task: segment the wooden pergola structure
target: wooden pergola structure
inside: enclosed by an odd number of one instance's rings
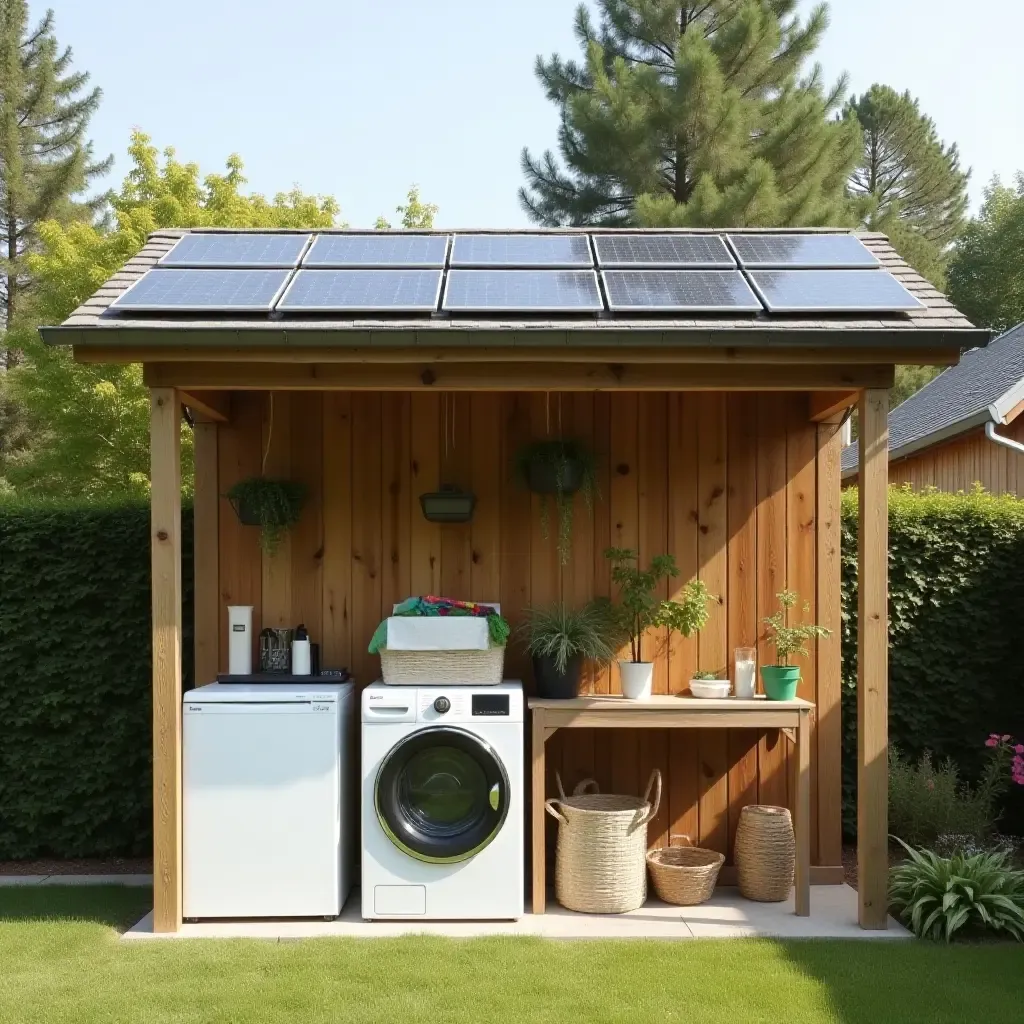
[[[610,590],[603,549],[610,545],[638,548],[642,561],[665,550],[675,555],[686,579],[699,574],[718,598],[701,636],[661,645],[656,661],[655,692],[680,693],[696,668],[730,668],[734,646],[754,646],[767,661],[762,619],[775,610],[775,593],[788,586],[808,602],[807,619],[840,632],[840,424],[855,406],[859,410],[858,843],[860,924],[884,929],[887,913],[887,410],[896,363],[950,364],[987,338],[898,258],[883,235],[860,234],[862,241],[926,307],[911,315],[634,317],[364,318],[181,317],[111,314],[109,304],[177,242],[183,232],[164,230],[60,327],[42,329],[47,342],[72,345],[78,362],[141,362],[151,394],[154,845],[154,928],[177,931],[182,914],[182,745],[181,418],[185,409],[194,425],[195,682],[207,683],[227,667],[225,604],[254,604],[256,627],[304,622],[321,645],[325,665],[348,665],[361,685],[377,676],[366,641],[392,602],[417,592],[500,601],[514,625],[527,607],[560,598],[575,605]],[[650,829],[651,843],[664,845],[683,832],[730,855],[739,810],[747,803],[788,803],[792,798],[787,748],[776,730],[648,730],[642,745],[629,729],[571,730],[548,741],[547,762],[571,785],[584,773],[629,792],[657,766],[666,778],[665,808]],[[840,643],[838,635],[817,643],[805,666],[799,695],[814,703],[810,748],[810,882],[841,884]],[[570,563],[563,567],[538,526],[537,498],[512,484],[509,463],[519,443],[556,431],[583,438],[598,455],[601,496],[590,517],[578,509]],[[261,553],[255,531],[241,527],[223,496],[232,483],[260,471],[305,482],[310,496],[302,520],[273,557]],[[473,488],[479,504],[470,526],[435,526],[419,515],[418,495],[447,482]],[[616,693],[615,667],[587,678],[590,693]],[[522,654],[509,650],[507,675],[530,679]]]

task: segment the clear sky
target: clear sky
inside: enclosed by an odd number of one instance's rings
[[[389,215],[413,181],[440,207],[439,226],[516,226],[528,222],[518,204],[519,154],[524,144],[537,152],[555,144],[556,114],[532,74],[536,53],[577,54],[572,28],[575,0],[429,0],[177,0],[172,4],[150,0],[30,0],[36,13],[53,6],[60,43],[74,47],[77,68],[89,71],[105,95],[91,132],[98,152],[117,154],[113,182],[126,170],[125,150],[132,127],[141,127],[162,147],[170,145],[205,171],[220,170],[229,152],[242,154],[251,189],[271,193],[298,183],[304,190],[335,195],[348,223],[368,226],[381,213]],[[880,81],[915,93],[945,139],[958,141],[965,164],[972,166],[972,199],[995,173],[1009,179],[1024,163],[1024,3],[1006,0],[831,0],[832,24],[818,56],[829,78],[848,72],[854,92]]]

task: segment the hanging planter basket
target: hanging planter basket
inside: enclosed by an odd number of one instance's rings
[[[299,520],[306,497],[306,486],[293,481],[254,477],[240,481],[231,487],[226,496],[242,525],[261,527],[261,543],[267,554],[273,554],[277,547],[283,534]]]
[[[530,490],[536,494],[572,496],[583,487],[586,469],[581,459],[568,456],[557,462],[538,457],[531,458],[525,465],[526,482]]]

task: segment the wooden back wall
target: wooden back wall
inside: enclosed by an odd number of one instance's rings
[[[839,442],[836,426],[809,422],[806,393],[277,393],[235,392],[230,424],[199,424],[196,435],[196,505],[197,681],[204,682],[226,667],[226,604],[254,604],[256,627],[304,623],[321,646],[325,666],[348,666],[361,685],[377,679],[380,662],[366,651],[371,633],[395,602],[415,593],[498,601],[514,626],[528,607],[560,599],[575,605],[611,592],[604,550],[609,545],[637,548],[644,563],[657,553],[674,553],[681,570],[680,584],[698,573],[716,597],[708,627],[692,639],[650,637],[656,650],[655,691],[684,691],[695,668],[731,671],[734,647],[757,644],[761,662],[770,661],[761,619],[775,611],[775,593],[787,585],[808,602],[807,619],[839,629]],[[591,775],[606,789],[638,794],[655,766],[663,772],[665,796],[649,834],[653,846],[682,835],[729,854],[740,810],[746,803],[788,803],[787,742],[774,732],[573,730],[550,740],[548,763],[568,788]],[[521,442],[559,433],[584,439],[599,456],[599,494],[591,515],[577,497],[571,560],[560,566],[553,539],[543,536],[538,501],[514,479],[514,455]],[[819,705],[812,750],[812,864],[840,864],[840,643],[837,635],[819,644],[804,662],[801,694]],[[301,520],[272,559],[261,554],[256,529],[241,527],[222,494],[238,479],[260,473],[266,450],[266,474],[303,481],[310,495]],[[446,482],[473,489],[479,501],[471,525],[441,527],[424,521],[418,496]],[[528,661],[519,647],[508,648],[506,675],[533,687]],[[616,668],[588,675],[586,686],[597,693],[618,692]]]

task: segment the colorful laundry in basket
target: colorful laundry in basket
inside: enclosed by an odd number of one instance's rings
[[[396,606],[393,616],[463,616],[486,617],[489,637],[492,646],[505,646],[511,631],[508,622],[491,605],[427,595],[407,599]],[[369,653],[377,654],[386,643],[387,633],[387,618],[378,625],[369,644]]]

